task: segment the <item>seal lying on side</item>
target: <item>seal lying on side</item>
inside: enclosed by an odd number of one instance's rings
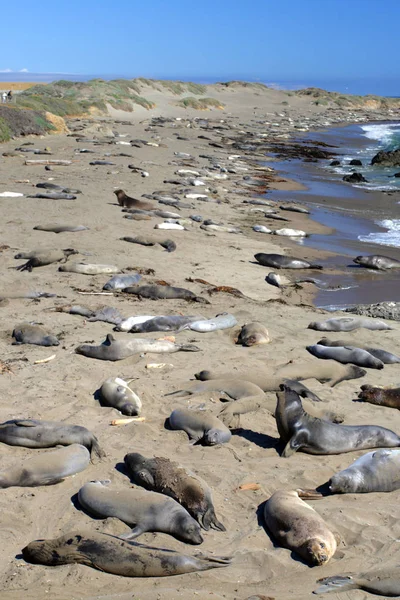
[[[35,250],[27,253],[23,252],[15,255],[14,259],[30,259],[25,263],[17,267],[17,270],[31,272],[33,268],[35,268],[66,260],[68,256],[79,253],[73,249],[66,249],[64,250]]]
[[[66,477],[73,475],[82,471],[89,465],[90,459],[90,455],[87,448],[78,444],[73,444],[53,451],[41,453],[33,458],[22,460],[19,464],[15,464],[1,471],[0,472],[0,488],[6,488],[14,486],[25,487],[31,487],[56,484],[61,481]]]
[[[324,455],[344,453],[364,449],[382,447],[400,447],[400,439],[398,435],[389,429],[373,425],[349,426],[336,424],[312,417],[304,411],[299,395],[286,385],[282,385],[284,393],[277,393],[276,422],[281,441],[287,444],[281,456],[288,457],[299,450],[311,454],[320,454]]]
[[[105,341],[100,346],[92,346],[85,344],[78,346],[75,350],[76,353],[92,358],[113,361],[122,360],[138,353],[168,353],[182,351],[191,351],[196,352],[201,350],[197,346],[190,344],[177,344],[168,340],[160,340],[147,338],[125,339],[120,338],[115,339],[113,335],[108,334]]]
[[[359,328],[365,328],[371,330],[387,330],[394,329],[382,321],[363,318],[347,317],[342,317],[338,318],[333,318],[323,322],[311,322],[308,326],[308,328],[320,331],[352,331]]]
[[[58,270],[62,272],[70,272],[89,275],[105,274],[109,274],[120,273],[121,271],[119,267],[113,265],[95,264],[89,264],[81,262],[68,262],[60,266]]]
[[[381,361],[385,364],[393,364],[400,363],[400,357],[393,354],[382,349],[376,348],[372,348],[368,345],[361,344],[356,340],[331,340],[325,337],[317,342],[319,346],[320,345],[331,347],[337,347],[344,346],[354,348],[360,348],[368,352]]]
[[[299,554],[308,564],[320,566],[326,564],[335,553],[337,548],[337,540],[321,516],[309,505],[300,499],[296,491],[282,491],[275,492],[265,504],[264,511],[264,516],[267,527],[279,544]]]
[[[123,414],[129,416],[136,416],[140,414],[142,406],[141,400],[123,379],[116,377],[118,378],[109,378],[104,381],[100,389],[100,396],[103,403],[107,406],[113,407],[119,410]]]
[[[211,490],[205,481],[191,471],[179,464],[163,457],[147,458],[138,453],[129,453],[123,459],[134,482],[146,488],[169,496],[181,504],[199,523],[207,531],[211,528],[225,532],[225,527],[217,519],[213,503]]]
[[[168,421],[172,430],[182,430],[186,432],[193,444],[202,442],[205,445],[214,445],[229,442],[232,436],[229,430],[221,420],[207,412],[184,409],[175,409],[171,414]]]
[[[352,261],[361,266],[372,269],[381,270],[386,270],[394,268],[400,268],[400,261],[385,256],[379,255],[372,255],[368,256],[358,256]]]
[[[265,344],[270,342],[269,334],[267,329],[262,323],[258,322],[254,322],[243,325],[238,338],[237,343],[246,346],[251,346],[261,344]]]
[[[121,290],[129,286],[137,284],[141,278],[141,274],[135,274],[131,275],[116,275],[109,280],[103,287],[103,290]]]
[[[280,269],[286,268],[289,269],[322,269],[323,267],[319,265],[311,263],[305,260],[299,259],[293,257],[277,254],[257,253],[254,257],[261,265],[273,268]]]
[[[320,359],[332,359],[344,364],[351,363],[361,367],[379,369],[384,369],[384,363],[365,350],[359,348],[349,347],[333,347],[316,344],[311,346],[305,346],[308,352]]]
[[[400,450],[394,449],[379,449],[379,450],[367,453],[358,459],[351,465],[333,476],[330,481],[330,491],[333,493],[357,493],[380,492],[389,492],[400,489]]]
[[[358,396],[358,398],[367,402],[380,406],[385,406],[400,409],[400,388],[385,388],[375,387],[368,384],[361,386],[361,391]]]
[[[44,329],[37,325],[33,325],[29,323],[23,323],[20,325],[15,327],[12,333],[12,336],[15,340],[14,344],[29,344],[45,346],[58,346],[60,342],[56,337],[50,334]]]
[[[130,543],[113,536],[93,531],[88,532],[79,531],[70,533],[55,539],[33,541],[23,548],[22,552],[24,560],[30,563],[54,566],[78,563],[94,568],[107,573],[128,577],[157,577],[170,576],[228,566],[231,562],[231,558],[207,557],[206,555],[188,556],[169,550],[148,548],[140,544]]]
[[[152,300],[167,299],[182,299],[201,302],[210,304],[206,299],[196,296],[196,294],[189,290],[182,288],[153,284],[155,285],[139,285],[127,287],[123,291],[126,293],[133,294],[143,298],[148,298]]]
[[[187,325],[197,321],[203,317],[197,315],[195,316],[172,315],[170,316],[160,316],[149,319],[141,323],[134,324],[129,330],[130,333],[137,333],[161,331],[180,331],[186,328]]]
[[[363,573],[356,576],[350,575],[334,576],[317,580],[321,585],[312,593],[317,594],[329,593],[332,592],[339,593],[351,590],[358,589],[377,595],[388,597],[396,597],[400,596],[400,579],[397,564],[396,567],[376,570]]]
[[[46,225],[37,225],[32,229],[37,230],[48,232],[53,232],[57,234],[63,232],[76,232],[90,229],[88,227],[81,225],[66,225],[48,224]]]
[[[58,445],[64,445],[79,444],[86,447],[90,452],[95,454],[100,458],[104,456],[104,452],[100,448],[97,438],[85,427],[57,422],[28,419],[16,419],[0,424],[0,442],[14,446],[21,446],[29,448],[46,448]]]
[[[198,332],[212,332],[212,331],[228,329],[236,325],[237,321],[233,314],[226,313],[221,313],[214,318],[208,319],[202,318],[187,324],[188,325],[183,328]]]
[[[173,499],[165,495],[134,488],[122,489],[110,489],[101,481],[87,483],[79,490],[78,499],[83,508],[98,517],[104,518],[109,517],[115,517],[130,525],[135,525],[131,532],[120,537],[127,539],[133,539],[148,531],[167,533],[187,543],[199,544],[203,542],[199,525],[180,504]]]

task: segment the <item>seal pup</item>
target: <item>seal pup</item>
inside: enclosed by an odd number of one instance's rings
[[[385,364],[393,364],[400,363],[400,357],[393,354],[382,349],[376,348],[372,348],[368,345],[359,344],[357,340],[331,340],[325,337],[317,342],[316,344],[331,347],[337,347],[343,346],[351,348],[360,348],[365,350]]]
[[[320,265],[311,263],[305,260],[294,258],[294,257],[277,254],[256,253],[253,257],[263,266],[279,269],[285,269],[283,268],[292,269],[321,269],[324,268]]]
[[[337,318],[333,318],[323,322],[311,322],[308,326],[309,329],[320,331],[352,331],[361,328],[365,328],[371,330],[391,330],[393,328],[382,321],[363,318],[349,317],[341,317]]]
[[[112,291],[117,290],[121,290],[129,286],[135,285],[139,282],[141,278],[141,274],[136,274],[132,275],[116,275],[103,285],[103,290]]]
[[[225,443],[230,441],[232,435],[228,428],[220,419],[204,411],[197,411],[186,409],[175,409],[171,414],[168,420],[171,430],[182,430],[187,433],[192,444],[202,443],[205,445],[215,445]]]
[[[198,556],[188,556],[171,550],[157,549],[130,542],[126,542],[117,537],[93,531],[87,532],[79,530],[54,539],[33,541],[21,550],[24,560],[30,563],[51,566],[77,563],[91,567],[107,573],[128,577],[157,577],[170,576],[228,566],[232,560],[228,557],[208,557],[202,554]]]
[[[344,346],[340,347],[332,347],[323,345],[315,344],[316,345],[306,346],[308,352],[320,359],[332,359],[344,364],[352,363],[358,366],[367,368],[384,369],[384,363],[365,350],[358,348]]]
[[[102,481],[88,482],[79,490],[78,495],[79,502],[83,508],[99,518],[115,517],[130,525],[135,526],[129,534],[123,534],[121,538],[131,540],[148,531],[167,533],[187,543],[199,544],[203,542],[199,525],[180,504],[170,497],[154,492],[135,488],[121,489],[110,489]]]
[[[73,249],[67,249],[63,250],[35,250],[27,253],[21,252],[14,256],[15,259],[30,259],[25,263],[15,268],[20,271],[26,271],[31,272],[33,268],[35,268],[66,260],[71,255],[78,254],[78,252]]]
[[[368,256],[358,256],[352,261],[359,265],[370,269],[381,270],[386,270],[396,268],[400,268],[400,261],[392,258],[380,255],[372,255]]]
[[[358,493],[381,492],[389,492],[400,489],[400,449],[384,449],[370,452],[357,459],[353,464],[336,474],[330,479],[329,488],[332,493]]]
[[[374,570],[362,573],[356,576],[350,574],[338,576],[333,576],[317,580],[322,585],[312,592],[315,594],[321,594],[333,592],[339,593],[351,590],[358,589],[377,595],[388,597],[396,597],[400,596],[400,578],[398,574],[398,568],[396,564],[396,567],[392,567]]]
[[[281,288],[282,286],[282,281],[280,276],[275,273],[271,272],[265,277],[265,281],[271,285]]]
[[[139,200],[133,198],[126,195],[126,193],[122,189],[116,189],[113,193],[117,196],[118,204],[125,208],[134,208],[144,210],[154,210],[157,208],[152,203]]]
[[[79,444],[86,447],[90,451],[91,455],[95,454],[100,458],[104,457],[104,453],[99,446],[98,440],[94,434],[84,427],[57,422],[28,419],[14,419],[0,424],[0,442],[14,446],[21,446],[31,448],[47,448],[59,445],[67,446],[73,444]]]
[[[264,511],[264,517],[267,528],[280,545],[298,554],[308,563],[313,566],[321,566],[327,563],[335,553],[337,548],[337,539],[320,515],[309,505],[302,500],[296,491],[285,491],[281,490],[274,493],[265,504]]]
[[[138,353],[166,353],[182,351],[190,351],[197,352],[201,349],[192,344],[177,344],[168,340],[160,340],[148,338],[124,339],[120,338],[116,339],[112,334],[108,334],[105,341],[100,345],[96,346],[92,346],[85,344],[78,346],[75,350],[76,354],[81,354],[87,357],[96,359],[113,361],[122,360]]]
[[[116,274],[121,272],[120,268],[114,265],[94,264],[89,264],[81,262],[68,262],[60,266],[58,270],[62,272],[70,272],[88,275],[109,274]]]
[[[135,483],[149,489],[169,496],[181,504],[199,523],[207,531],[211,528],[221,531],[226,530],[223,524],[217,519],[213,503],[211,490],[205,481],[190,470],[175,462],[163,457],[147,458],[138,453],[129,453],[124,457],[124,461],[130,475]]]
[[[250,346],[269,343],[271,341],[269,335],[267,328],[263,324],[259,322],[251,322],[243,326],[240,332],[236,343],[245,346]]]
[[[129,386],[127,382],[120,378],[116,377],[111,377],[104,381],[100,389],[100,397],[104,405],[116,408],[123,414],[129,416],[135,416],[140,415],[142,407],[142,403],[140,399],[136,394]]]
[[[16,340],[12,344],[28,344],[46,346],[58,346],[60,343],[57,337],[50,334],[43,328],[37,325],[27,323],[23,323],[20,325],[15,327],[12,333],[12,337]]]
[[[284,383],[282,387],[283,393],[277,393],[276,423],[281,440],[286,444],[282,456],[287,457],[300,450],[307,453],[324,455],[345,453],[358,450],[381,447],[400,447],[400,439],[398,435],[389,429],[373,425],[349,426],[336,424],[309,416],[303,409],[300,396]]]
[[[361,387],[361,391],[358,395],[358,399],[380,406],[384,406],[393,408],[400,409],[400,388],[387,388],[375,387],[371,385],[366,384]]]
[[[48,232],[52,232],[57,234],[64,232],[76,232],[86,230],[90,228],[83,225],[66,225],[48,224],[46,225],[37,225],[32,229],[37,230]]]
[[[19,464],[15,464],[0,471],[0,488],[6,488],[14,486],[23,487],[30,487],[50,485],[60,482],[65,478],[80,472],[86,469],[90,462],[90,455],[87,448],[79,444],[72,444],[65,447],[49,452],[40,453],[39,455],[32,458],[21,460]]]
[[[128,331],[131,333],[137,333],[161,331],[176,331],[178,332],[186,328],[187,325],[197,321],[204,317],[198,316],[171,315],[169,316],[158,316],[147,320],[141,323],[134,323]],[[123,326],[126,322],[120,325]]]
[[[124,289],[122,292],[136,295],[142,298],[147,298],[152,300],[167,299],[184,299],[189,301],[193,301],[210,304],[205,298],[203,298],[198,296],[193,292],[187,289],[165,285],[160,285],[152,284],[150,285],[140,285],[130,286]]]
[[[208,332],[227,329],[234,327],[237,323],[235,316],[229,313],[222,313],[215,316],[215,318],[207,319],[202,318],[191,322],[186,325],[183,329],[190,329],[190,330],[203,333]]]

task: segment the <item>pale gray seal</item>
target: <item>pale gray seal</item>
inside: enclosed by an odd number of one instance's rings
[[[14,344],[28,344],[46,346],[58,346],[60,342],[57,337],[50,334],[42,327],[28,323],[23,323],[20,325],[15,327],[12,333],[12,336],[15,340]]]
[[[59,267],[58,271],[65,272],[69,272],[88,275],[109,274],[116,274],[121,272],[120,268],[114,265],[98,264],[94,264],[79,262],[67,262]]]
[[[309,262],[305,260],[294,258],[294,257],[277,254],[256,253],[253,257],[263,266],[279,269],[322,269],[323,267],[319,265]]]
[[[197,411],[185,409],[175,409],[171,414],[168,420],[171,429],[176,430],[182,430],[186,432],[193,444],[202,443],[205,445],[214,445],[229,442],[232,436],[231,432],[221,420],[207,412],[203,411]]]
[[[132,275],[116,275],[109,280],[103,287],[103,290],[121,290],[129,286],[137,284],[141,278],[141,274],[136,274]]]
[[[344,364],[352,363],[358,366],[367,368],[384,369],[384,363],[365,350],[358,348],[342,346],[340,347],[332,347],[323,345],[315,344],[316,345],[306,346],[308,352],[320,359],[332,359]]]
[[[198,315],[193,316],[175,315],[168,316],[158,316],[140,323],[133,324],[129,331],[131,333],[155,332],[158,331],[180,331],[186,328],[186,326],[198,321],[203,318]]]
[[[384,406],[393,408],[400,409],[400,388],[389,388],[375,387],[371,385],[366,384],[361,387],[361,391],[358,396],[359,399],[379,406]]]
[[[372,255],[368,256],[358,256],[352,261],[361,266],[372,269],[381,270],[386,270],[396,268],[400,268],[400,261],[392,258],[380,255]]]
[[[271,285],[281,288],[282,286],[282,281],[280,277],[280,276],[275,273],[271,272],[265,277],[265,281]]]
[[[0,471],[0,488],[6,488],[14,486],[23,487],[29,487],[51,485],[59,482],[67,477],[83,471],[90,464],[90,455],[87,448],[79,444],[72,444],[65,447],[49,452],[43,452],[32,458],[21,460],[19,464],[14,464]]]
[[[368,572],[364,572],[356,576],[348,574],[340,576],[332,576],[318,580],[317,583],[322,584],[312,593],[317,594],[329,593],[332,592],[339,593],[351,590],[358,589],[377,595],[388,597],[396,597],[400,596],[400,579],[397,564],[396,567],[386,568],[373,570]]]
[[[100,447],[96,436],[85,427],[58,422],[47,421],[28,419],[16,419],[0,424],[0,442],[14,446],[21,446],[31,448],[46,448],[58,445],[66,446],[73,444],[79,444],[86,447],[91,453],[97,455],[100,459],[104,454]]]
[[[30,563],[54,566],[76,563],[86,565],[104,572],[127,577],[159,577],[177,575],[228,566],[232,560],[227,557],[208,557],[202,554],[198,557],[184,555],[170,550],[158,549],[124,541],[117,537],[93,531],[88,532],[79,531],[70,533],[55,539],[33,541],[23,548],[22,552],[24,560]]]
[[[109,378],[103,382],[99,392],[103,404],[118,409],[122,414],[130,416],[140,414],[142,406],[142,402],[135,392],[130,388],[127,382],[122,379],[117,377],[118,378]]]
[[[44,225],[37,225],[32,229],[37,230],[48,232],[53,232],[57,234],[64,232],[77,232],[85,230],[89,230],[89,227],[82,225],[67,225],[49,224]]]
[[[146,338],[126,339],[120,338],[116,339],[112,334],[108,334],[105,341],[100,346],[92,346],[85,344],[78,346],[75,350],[76,354],[81,354],[90,358],[113,361],[122,360],[138,353],[159,353],[185,351],[192,351],[196,352],[200,350],[197,346],[190,344],[177,344],[168,340],[161,340]]]
[[[380,447],[400,447],[400,439],[398,435],[389,429],[373,425],[349,426],[336,424],[312,417],[305,412],[302,406],[300,396],[284,383],[283,387],[284,393],[277,393],[278,402],[275,415],[279,434],[282,442],[286,444],[282,456],[288,457],[299,450],[311,454],[319,454],[324,455],[344,453],[359,450]]]
[[[269,343],[271,341],[269,335],[267,328],[263,324],[259,322],[253,322],[243,325],[238,338],[237,343],[246,346],[250,346]]]
[[[331,493],[358,493],[381,492],[390,492],[400,488],[400,449],[384,449],[370,452],[357,459],[352,465],[336,474],[330,479],[329,486]]]
[[[299,554],[308,564],[320,566],[326,564],[336,552],[337,546],[337,539],[320,515],[309,505],[302,500],[296,491],[285,491],[281,490],[274,493],[265,504],[264,509],[265,522],[268,529],[279,544]]]
[[[135,526],[130,533],[119,537],[131,540],[148,531],[167,533],[187,543],[200,544],[204,541],[200,532],[200,526],[179,503],[172,498],[155,492],[135,488],[119,489],[111,489],[102,482],[96,481],[87,483],[79,490],[78,499],[81,506],[95,516],[103,518],[110,517],[115,517],[130,525]]]
[[[330,319],[324,322],[311,322],[308,326],[308,328],[320,331],[352,331],[359,328],[365,328],[371,330],[389,330],[393,328],[382,321],[363,318],[349,317],[339,317]]]
[[[205,481],[190,470],[175,462],[163,457],[147,458],[138,453],[129,453],[123,459],[134,482],[148,489],[168,495],[181,504],[199,523],[207,531],[211,528],[225,532],[225,526],[217,519],[213,503],[211,490]]]
[[[237,321],[233,314],[227,313],[217,314],[215,318],[207,319],[202,318],[191,322],[187,324],[184,328],[201,333],[227,329],[231,328],[237,324]]]
[[[385,364],[391,364],[400,363],[400,357],[393,354],[382,349],[376,348],[371,348],[369,345],[361,344],[356,340],[331,340],[327,338],[323,338],[317,342],[319,346],[320,345],[331,347],[344,346],[354,348],[360,348],[365,350]]]

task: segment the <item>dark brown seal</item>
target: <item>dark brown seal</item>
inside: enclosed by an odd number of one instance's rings
[[[400,409],[400,388],[385,388],[375,387],[371,385],[366,384],[360,387],[362,391],[358,394],[358,398],[365,401],[376,405],[389,407],[393,408]]]

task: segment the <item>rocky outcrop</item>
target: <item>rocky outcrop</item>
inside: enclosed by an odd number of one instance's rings
[[[362,166],[362,161],[358,159],[352,159],[349,164],[352,166]]]
[[[340,160],[333,160],[330,164],[330,166],[340,166],[341,163]]]
[[[345,313],[346,312],[358,315],[376,318],[380,318],[390,320],[400,321],[400,302],[381,302],[383,303],[359,305],[345,309]]]
[[[367,181],[361,173],[355,172],[350,175],[347,175],[343,177],[343,181],[351,183],[354,183],[367,182]]]
[[[380,151],[373,157],[371,161],[371,165],[377,165],[391,167],[395,167],[400,166],[400,148],[392,151]]]

